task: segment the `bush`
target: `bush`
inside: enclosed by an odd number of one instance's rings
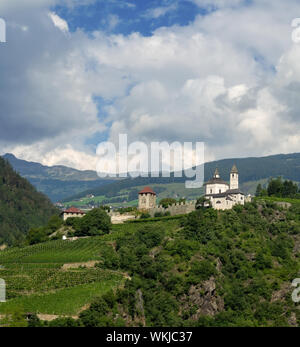
[[[145,213],[143,212],[140,217],[142,219],[152,218],[150,217],[152,216],[148,213]]]
[[[156,212],[154,215],[154,217],[162,217],[163,215],[163,213],[161,212]]]
[[[111,228],[111,220],[109,216],[103,209],[99,208],[95,208],[87,213],[83,218],[78,218],[78,222],[74,223],[75,229],[75,236],[92,236],[108,234]]]
[[[187,275],[188,277],[188,282],[192,284],[196,284],[202,281],[207,280],[212,276],[216,274],[217,272],[216,268],[215,267],[212,263],[207,260],[202,260],[204,261],[195,261],[191,264],[191,268]]]
[[[29,245],[33,245],[39,243],[45,242],[49,240],[49,238],[47,235],[45,228],[41,227],[39,228],[34,228],[30,229],[27,235],[26,239],[29,244]]]
[[[162,207],[166,208],[171,205],[176,204],[177,200],[176,202],[176,199],[170,198],[163,198],[165,199],[161,199],[159,203],[159,205],[164,206]]]

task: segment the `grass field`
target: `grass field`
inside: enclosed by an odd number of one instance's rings
[[[95,297],[100,296],[109,290],[121,284],[124,280],[122,276],[115,274],[111,279],[101,282],[97,282],[75,286],[70,288],[65,288],[52,292],[47,292],[44,294],[38,294],[28,295],[16,298],[4,303],[0,303],[0,312],[3,314],[12,312],[15,310],[20,308],[26,312],[32,312],[45,314],[64,315],[76,315],[82,307],[91,302]]]
[[[132,233],[142,227],[139,223],[124,223],[126,224],[113,225],[112,233],[100,237],[82,238],[74,241],[64,240],[57,240],[21,248],[13,248],[0,251],[0,277],[6,281],[7,291],[7,303],[0,303],[0,314],[9,313],[21,308],[25,311],[43,314],[66,315],[76,315],[82,307],[92,302],[94,298],[113,288],[124,285],[125,279],[125,274],[115,271],[85,266],[88,261],[101,261],[103,255],[113,251],[111,242],[125,233]],[[179,226],[179,219],[163,219],[147,222],[147,225],[162,228],[170,237]],[[77,268],[62,267],[65,264],[73,264],[76,263]]]

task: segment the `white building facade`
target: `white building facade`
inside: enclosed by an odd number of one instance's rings
[[[230,182],[229,184],[221,179],[218,169],[217,168],[212,179],[204,184],[205,188],[205,197],[210,201],[211,205],[214,209],[221,210],[232,209],[233,205],[239,204],[244,205],[248,201],[252,199],[248,196],[247,198],[239,189],[238,172],[236,165],[233,165],[230,174]]]

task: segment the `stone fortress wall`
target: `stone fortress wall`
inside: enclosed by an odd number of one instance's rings
[[[171,216],[183,214],[186,214],[195,211],[196,200],[194,201],[189,201],[178,203],[171,205],[166,208],[160,205],[150,209],[147,212],[152,216],[150,217],[154,217],[155,213],[163,213],[169,212]]]

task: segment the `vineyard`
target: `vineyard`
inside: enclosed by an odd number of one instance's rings
[[[86,263],[94,261],[101,263],[113,252],[112,245],[116,238],[126,233],[134,233],[141,225],[127,223],[129,224],[114,225],[111,233],[106,235],[87,238],[80,238],[74,241],[66,240],[59,240],[51,241],[21,248],[10,248],[0,252],[0,277],[6,281],[7,289],[7,303],[0,303],[0,314],[8,313],[20,308],[25,311],[45,314],[64,315],[76,315],[82,307],[92,302],[95,297],[101,296],[105,292],[123,285],[125,281],[125,274],[119,271],[85,266]],[[148,222],[155,227],[163,227],[167,234],[172,235],[179,221],[167,221]],[[63,264],[80,264],[76,267],[66,268]]]
[[[0,264],[15,263],[49,263],[82,262],[92,260],[99,260],[101,252],[107,245],[102,241],[100,237],[96,237],[92,238],[80,239],[73,241],[57,240],[26,247],[20,249],[16,248],[0,253]]]
[[[101,269],[97,267],[89,268],[84,265],[87,261],[101,261],[103,255],[113,250],[107,238],[100,237],[84,238],[73,241],[57,240],[21,248],[13,248],[0,252],[0,277],[6,281],[7,289],[7,303],[0,303],[0,314],[12,311],[16,308],[21,308],[28,312],[32,312],[48,314],[76,314],[81,307],[89,303],[97,296],[112,288],[122,285],[124,281],[124,274],[116,271]],[[82,263],[78,268],[64,269],[63,264]]]

